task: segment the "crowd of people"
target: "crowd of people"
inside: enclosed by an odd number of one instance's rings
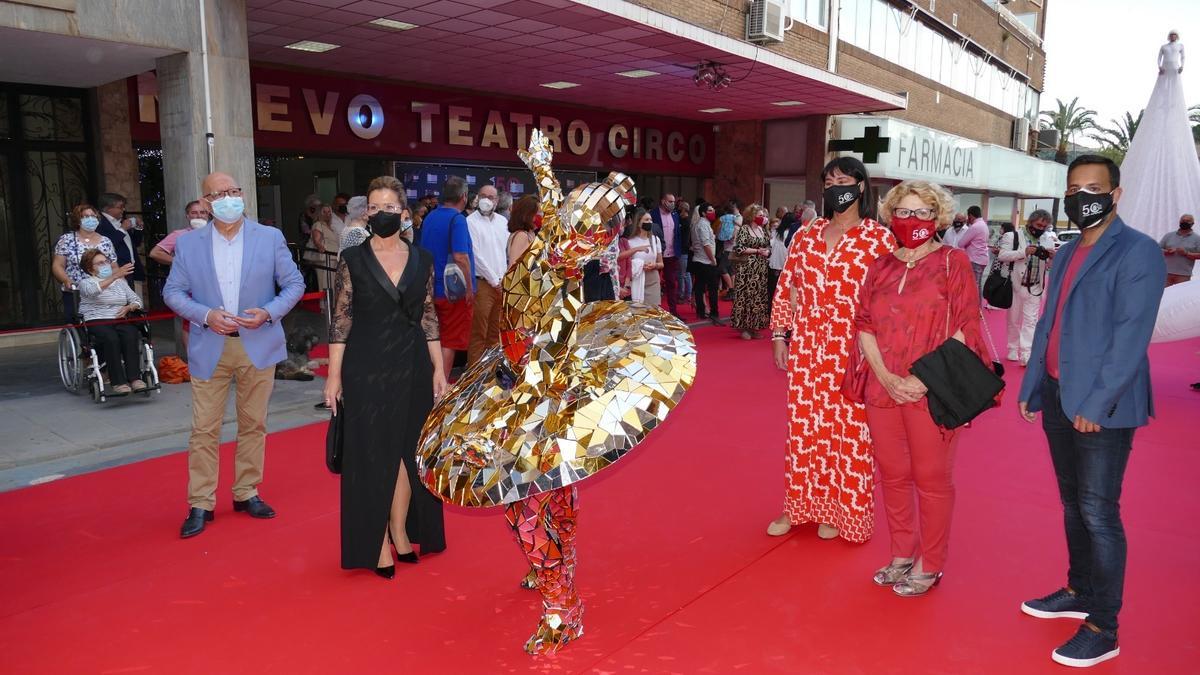
[[[929,594],[946,574],[954,500],[953,460],[961,429],[939,423],[930,408],[932,382],[919,376],[917,363],[954,341],[989,371],[1000,357],[989,341],[980,287],[989,268],[1012,283],[1006,358],[1026,368],[1016,403],[1028,422],[1040,412],[1063,504],[1069,563],[1066,587],[1020,605],[1030,616],[1086,620],[1052,658],[1071,665],[1089,665],[1116,656],[1126,545],[1119,507],[1121,483],[1136,429],[1146,424],[1153,408],[1146,352],[1163,286],[1189,280],[1200,249],[1191,214],[1158,243],[1126,226],[1114,211],[1121,195],[1119,168],[1104,157],[1082,156],[1070,166],[1063,205],[1082,236],[1065,246],[1055,239],[1050,213],[1035,210],[1022,228],[1006,225],[993,245],[977,207],[958,214],[952,194],[934,183],[906,180],[878,197],[866,167],[855,158],[836,158],[823,171],[822,215],[812,201],[771,214],[759,204],[685,202],[670,194],[629,207],[621,234],[583,272],[587,300],[624,300],[677,310],[691,296],[698,317],[725,326],[718,307],[722,293],[733,300],[730,326],[748,341],[770,328],[774,363],[788,375],[784,512],[766,528],[773,537],[814,522],[820,538],[864,542],[873,536],[875,475],[880,479],[892,557],[870,577],[904,598]],[[468,366],[499,343],[501,279],[534,241],[541,219],[536,197],[509,198],[488,184],[469,196],[464,179],[450,177],[436,198],[410,206],[399,180],[385,175],[372,181],[365,196],[337,195],[329,207],[311,198],[301,218],[312,251],[322,252],[317,285],[331,290],[330,365],[323,402],[344,416],[347,451],[342,478],[342,565],[393,576],[394,563],[446,548],[441,505],[417,480],[413,455],[423,420],[445,389],[457,352],[466,352]],[[189,225],[155,244],[149,257],[170,268],[163,299],[189,325],[186,347],[192,372],[193,432],[189,447],[188,512],[180,536],[198,536],[214,518],[219,430],[230,387],[236,390],[239,428],[233,508],[261,519],[276,513],[259,495],[265,446],[265,419],[274,365],[285,357],[281,320],[300,299],[306,284],[281,232],[245,217],[240,183],[219,172],[205,178],[201,197],[185,207]],[[106,193],[97,208],[81,203],[71,213],[71,228],[55,245],[54,269],[70,313],[91,320],[117,320],[144,306],[136,220],[123,218],[124,198]],[[136,331],[119,323],[97,326],[96,334],[113,387],[125,393],[145,388],[137,369]]]

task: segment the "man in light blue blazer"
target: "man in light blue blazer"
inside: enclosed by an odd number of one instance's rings
[[[1118,502],[1136,428],[1146,425],[1154,413],[1147,351],[1157,316],[1166,276],[1165,262],[1156,241],[1126,225],[1115,213],[1121,194],[1119,168],[1109,159],[1095,155],[1083,155],[1070,164],[1064,208],[1068,218],[1082,230],[1081,236],[1061,249],[1055,257],[1043,316],[1038,324],[1019,399],[1021,415],[1032,423],[1040,410],[1063,506],[1069,560],[1068,585],[1046,596],[1022,603],[1022,611],[1034,617],[1085,619],[1074,637],[1051,653],[1055,662],[1084,668],[1118,656],[1117,617],[1122,604],[1127,545]]]
[[[213,220],[204,227],[185,233],[177,240],[174,260],[163,293],[164,300],[177,314],[191,323],[188,356],[193,398],[193,429],[189,442],[189,513],[180,531],[183,539],[200,534],[213,516],[218,475],[218,453],[221,426],[231,384],[235,384],[238,431],[233,493],[235,510],[257,518],[273,518],[276,512],[259,497],[257,489],[263,474],[268,403],[273,386],[275,364],[287,357],[281,319],[296,305],[304,291],[303,278],[291,256],[281,231],[245,218],[242,190],[230,175],[215,172],[204,179],[201,198],[213,213]]]

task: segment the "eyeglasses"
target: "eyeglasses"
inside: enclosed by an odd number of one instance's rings
[[[893,215],[898,218],[908,218],[914,216],[921,220],[933,220],[937,213],[936,209],[926,208],[915,209],[897,208],[893,210]]]
[[[211,203],[226,197],[241,197],[243,194],[243,189],[235,187],[224,190],[211,193],[204,195],[204,199]]]
[[[369,215],[377,214],[380,210],[390,213],[400,213],[404,211],[405,207],[399,204],[389,203],[381,205],[373,204],[368,204],[366,211]]]

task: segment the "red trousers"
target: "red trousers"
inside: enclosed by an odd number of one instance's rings
[[[955,492],[952,476],[957,433],[937,427],[926,409],[909,404],[890,408],[867,406],[867,417],[876,463],[880,473],[884,505],[890,533],[892,555],[897,558],[916,558],[922,560],[923,571],[927,573],[942,572],[946,559]],[[916,511],[914,511],[914,488],[916,493]]]

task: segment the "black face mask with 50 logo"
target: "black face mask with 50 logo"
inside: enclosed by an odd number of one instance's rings
[[[1101,223],[1112,210],[1114,205],[1112,193],[1100,194],[1081,191],[1064,197],[1064,210],[1069,220],[1081,229],[1088,229]]]
[[[851,205],[860,199],[861,195],[861,191],[858,184],[851,185],[832,185],[826,188],[823,193],[823,199],[825,204],[836,212],[841,213],[849,209]]]

